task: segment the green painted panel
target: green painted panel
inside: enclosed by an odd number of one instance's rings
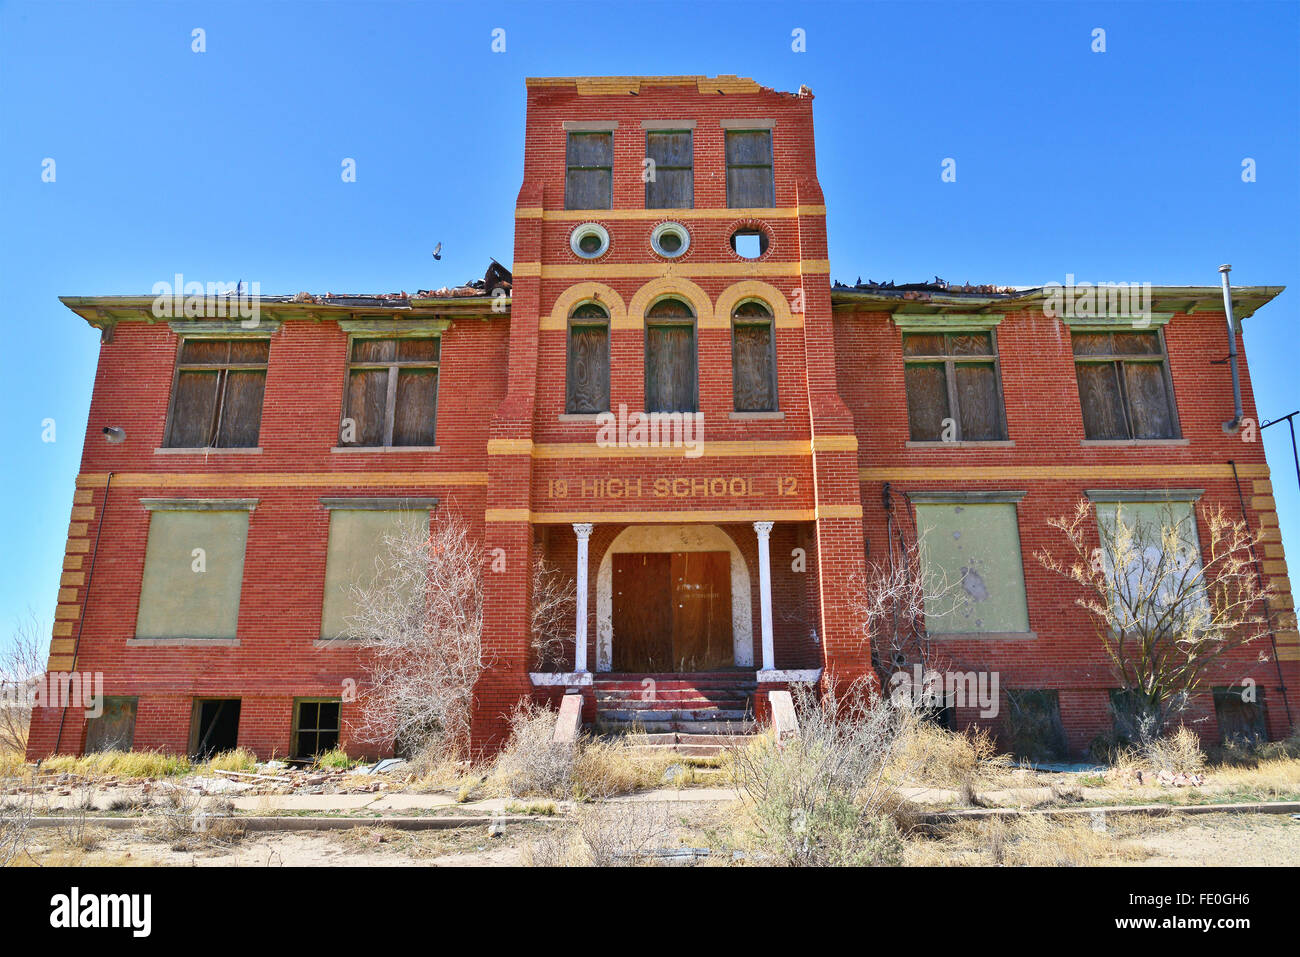
[[[1029,631],[1022,558],[1015,505],[1008,503],[974,504],[938,503],[916,505],[927,579],[926,628],[932,634],[989,633],[1020,633]]]
[[[1165,608],[1178,603],[1185,624],[1190,624],[1208,611],[1203,586],[1198,583],[1202,574],[1199,538],[1192,501],[1146,501],[1098,502],[1096,509],[1103,542],[1129,551],[1124,577],[1111,578],[1114,596],[1113,609],[1116,627],[1130,628],[1138,626],[1137,618],[1157,618]],[[1113,577],[1115,557],[1106,549],[1103,553],[1104,568]],[[1186,583],[1197,583],[1189,590]],[[1120,521],[1125,531],[1120,535]]]
[[[321,637],[327,639],[347,637],[349,619],[355,616],[357,610],[352,588],[369,586],[382,572],[389,559],[389,553],[384,541],[385,536],[397,531],[406,522],[427,532],[429,519],[428,511],[333,508],[330,512],[330,523],[321,632]]]
[[[137,638],[236,638],[249,511],[226,511],[160,510],[151,514],[136,630]]]

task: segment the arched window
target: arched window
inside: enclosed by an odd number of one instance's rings
[[[668,298],[654,303],[646,313],[645,398],[647,412],[697,412],[698,406],[697,366],[695,316],[687,304],[680,299]]]
[[[598,413],[610,410],[610,365],[608,312],[599,303],[587,302],[576,307],[570,315],[568,334],[566,413]]]
[[[745,300],[735,308],[732,318],[733,340],[733,383],[734,409],[738,412],[777,412],[777,380],[773,315],[767,305],[756,300]]]

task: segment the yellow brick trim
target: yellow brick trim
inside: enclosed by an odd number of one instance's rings
[[[71,521],[91,521],[94,517],[95,511],[93,506],[74,506],[71,511]]]
[[[73,633],[73,622],[69,621],[58,621],[53,624],[52,632],[52,636],[56,638],[65,637],[70,637]]]
[[[63,562],[63,569],[80,569],[83,564],[83,558],[78,555],[65,555]]]
[[[820,435],[814,437],[812,441],[812,452],[856,452],[858,448],[858,442],[855,435]]]
[[[767,304],[773,313],[775,324],[778,328],[803,328],[803,313],[795,314],[791,312],[787,295],[773,285],[756,280],[744,280],[727,287],[719,296],[714,307],[715,323],[723,328],[730,328],[732,315],[736,307],[742,300],[756,298]]]
[[[73,503],[83,505],[92,503],[93,493],[90,489],[77,489],[74,493]]]
[[[1252,493],[1259,495],[1273,495],[1273,489],[1271,480],[1267,479],[1263,479],[1253,481],[1252,486]]]
[[[55,615],[55,620],[75,620],[79,618],[80,614],[80,606],[75,604],[61,604],[56,606]]]
[[[1293,629],[1289,630],[1280,630],[1274,634],[1278,645],[1289,645],[1300,644],[1300,633]]]
[[[75,643],[73,639],[69,638],[60,638],[51,641],[50,652],[50,656],[61,656],[66,655],[70,656],[73,652]]]
[[[48,660],[47,665],[47,670],[53,672],[60,672],[73,671],[75,664],[75,659],[71,656],[55,656],[51,655]]]
[[[619,278],[650,278],[668,276],[687,278],[711,278],[810,275],[830,275],[829,260],[805,260],[801,261],[738,261],[734,262],[669,264],[652,262],[646,263],[598,263],[544,264],[537,262],[516,263],[512,274],[518,277],[539,277],[549,279],[570,279],[603,280]]]
[[[65,552],[69,554],[85,554],[89,553],[90,547],[90,542],[85,539],[68,539],[65,549]]]
[[[1250,500],[1250,506],[1252,510],[1276,512],[1276,504],[1275,499],[1271,496],[1253,496]]]
[[[1264,556],[1268,558],[1284,558],[1284,547],[1279,543],[1265,543],[1263,547]]]
[[[817,517],[814,509],[722,510],[675,511],[600,511],[544,512],[519,509],[488,510],[487,521],[527,521],[539,524],[566,524],[578,522],[655,524],[662,523],[718,523],[764,521],[812,521]],[[509,513],[504,517],[495,517],[494,512]],[[525,513],[522,517],[517,516],[520,512]]]
[[[64,571],[60,577],[60,586],[81,586],[84,582],[84,573],[79,571]]]
[[[1266,512],[1258,514],[1258,520],[1261,527],[1277,527],[1279,523],[1276,512]]]
[[[75,602],[77,599],[77,588],[60,588],[57,595],[57,602]]]
[[[804,440],[748,440],[707,442],[693,448],[670,446],[640,447],[602,446],[591,443],[561,443],[533,444],[531,455],[536,459],[679,458],[801,456],[811,455],[810,443]],[[687,454],[699,450],[699,454]]]
[[[1293,648],[1289,647],[1280,647],[1278,651],[1278,660],[1287,662],[1292,661],[1300,661],[1300,647]]]
[[[1287,563],[1283,560],[1264,560],[1261,564],[1264,575],[1275,576],[1287,575]]]
[[[341,487],[386,487],[448,485],[487,486],[488,472],[328,472],[306,473],[178,473],[170,472],[114,473],[113,488],[179,489],[190,488],[284,488],[305,487],[320,488]],[[107,473],[84,473],[77,478],[77,484],[89,487],[103,487]]]
[[[1262,527],[1259,531],[1260,542],[1281,542],[1280,528],[1276,527]]]
[[[662,275],[663,269],[658,269],[659,277],[639,287],[628,304],[625,322],[616,324],[615,328],[643,328],[646,312],[658,298],[670,296],[679,297],[688,301],[694,310],[699,328],[711,328],[714,313],[712,300],[702,288],[684,277]]]
[[[530,520],[530,513],[528,508],[490,508],[485,511],[485,522],[526,522]]]
[[[86,537],[88,533],[89,523],[82,522],[80,523],[74,522],[69,524],[67,535],[70,538],[81,538]]]
[[[534,443],[529,439],[491,439],[487,444],[487,454],[492,455],[526,455],[531,454],[534,448]]]
[[[597,300],[608,312],[612,326],[621,324],[626,319],[626,307],[622,298],[614,289],[604,284],[593,282],[583,282],[571,286],[558,296],[549,315],[540,318],[539,329],[546,331],[567,330],[569,317],[575,307],[585,301]]]
[[[1092,479],[1107,480],[1140,479],[1172,480],[1185,479],[1232,478],[1232,470],[1230,465],[1102,465],[1068,466],[1051,465],[1039,466],[950,466],[861,468],[858,474],[862,481],[904,481],[1060,479]],[[1239,472],[1246,476],[1251,466],[1239,466]],[[1261,524],[1275,524],[1276,515],[1270,523],[1261,515]]]
[[[821,519],[854,519],[861,520],[863,516],[863,508],[859,505],[819,505],[816,510],[816,518]]]
[[[669,219],[679,221],[734,220],[768,220],[791,219],[806,215],[826,215],[825,205],[807,205],[794,207],[752,208],[647,209],[575,210],[545,210],[535,207],[527,207],[517,210],[516,219],[542,218],[544,222],[628,221],[656,221]]]

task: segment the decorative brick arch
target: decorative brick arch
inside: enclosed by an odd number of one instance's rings
[[[539,325],[541,330],[566,330],[569,316],[577,305],[588,300],[597,300],[608,310],[612,324],[617,324],[626,319],[627,312],[622,298],[612,287],[593,281],[587,281],[578,283],[565,289],[557,298],[549,316],[543,317]]]
[[[788,297],[777,288],[767,283],[755,280],[744,280],[727,287],[720,295],[714,308],[718,328],[730,327],[732,313],[738,304],[744,300],[753,298],[763,301],[771,310],[777,326],[782,327],[802,326],[802,314],[792,314]]]
[[[712,321],[714,313],[711,299],[703,289],[688,279],[668,276],[652,280],[638,289],[628,305],[626,321],[621,326],[625,328],[643,328],[645,313],[656,299],[671,296],[678,297],[688,302],[694,311],[699,328],[707,327]]]
[[[596,600],[596,671],[606,672],[612,670],[613,624],[613,596],[612,579],[613,557],[615,553],[662,553],[704,551],[727,551],[730,557],[733,652],[736,667],[751,667],[755,664],[750,574],[743,553],[729,534],[716,525],[633,525],[622,530],[606,548],[597,571]]]

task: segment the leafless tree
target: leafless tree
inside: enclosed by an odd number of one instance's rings
[[[531,646],[535,663],[539,671],[561,671],[572,658],[576,627],[576,591],[573,577],[565,574],[556,566],[539,556],[534,562],[532,578]]]
[[[865,573],[854,573],[848,584],[850,603],[862,642],[869,645],[873,669],[883,688],[887,687],[891,676],[900,671],[907,672],[919,663],[925,672],[942,671],[951,664],[942,650],[931,638],[926,626],[927,617],[932,620],[951,612],[959,598],[958,585],[948,581],[942,569],[924,563],[923,537],[911,543],[893,545],[888,556],[868,563]]]
[[[1118,507],[1113,520],[1097,521],[1093,503],[1081,499],[1073,515],[1049,519],[1047,525],[1061,532],[1066,542],[1062,557],[1042,549],[1034,554],[1039,563],[1078,587],[1075,603],[1091,615],[1100,642],[1134,713],[1129,717],[1142,738],[1162,733],[1171,717],[1183,710],[1223,657],[1270,633],[1270,625],[1265,610],[1272,589],[1262,583],[1253,559],[1260,537],[1243,522],[1230,519],[1220,505],[1197,509],[1206,544],[1203,552],[1194,520],[1176,515],[1171,505],[1163,505],[1156,520]],[[1093,547],[1092,529],[1096,528],[1099,545]]]
[[[40,639],[42,629],[34,612],[29,612],[27,616],[16,623],[8,646],[0,655],[0,752],[24,753],[33,707],[32,685],[45,673],[48,643]]]
[[[368,740],[387,743],[394,740],[433,747],[448,755],[463,754],[468,747],[474,688],[485,666],[482,647],[484,555],[461,515],[439,510],[431,530],[422,522],[404,522],[383,538],[387,554],[378,561],[373,582],[353,588],[356,611],[348,624],[366,652],[367,680],[359,697],[359,733]]]

